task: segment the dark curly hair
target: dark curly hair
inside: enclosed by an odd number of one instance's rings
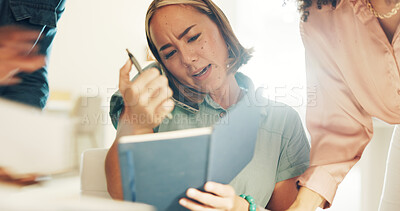
[[[301,14],[301,20],[305,22],[310,14],[309,9],[312,5],[313,7],[313,3],[316,3],[316,7],[319,9],[326,5],[330,5],[332,9],[335,9],[337,4],[340,4],[338,3],[342,0],[296,0],[298,5],[298,9]],[[392,3],[396,3],[400,2],[400,0],[386,0],[384,1],[388,4]],[[285,3],[291,0],[284,0],[284,4],[287,4]]]
[[[309,15],[310,15],[309,8],[315,4],[316,2],[316,7],[321,10],[322,6],[330,5],[332,9],[335,9],[337,4],[341,1],[339,0],[297,0],[298,5],[298,9],[301,14],[301,17],[302,21],[306,22]],[[284,0],[284,4],[285,3],[289,0]]]

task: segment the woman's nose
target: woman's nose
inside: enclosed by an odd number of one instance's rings
[[[193,48],[186,48],[182,50],[181,51],[181,60],[183,65],[187,67],[188,67],[194,64],[198,60],[198,56],[195,52]]]

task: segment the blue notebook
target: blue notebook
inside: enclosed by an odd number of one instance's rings
[[[187,210],[178,203],[179,198],[185,197],[185,191],[190,187],[201,189],[207,181],[212,181],[227,184],[248,164],[253,157],[260,117],[260,108],[253,106],[248,106],[245,102],[237,105],[228,114],[212,127],[200,128],[141,135],[121,137],[118,145],[124,200],[140,202],[153,205],[160,211],[165,210]]]

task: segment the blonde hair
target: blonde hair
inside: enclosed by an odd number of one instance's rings
[[[157,10],[165,6],[182,4],[190,6],[196,9],[200,12],[207,15],[218,27],[227,45],[229,53],[228,69],[230,73],[234,73],[244,64],[246,64],[251,57],[252,49],[245,49],[240,43],[235,35],[227,18],[220,8],[210,0],[154,0],[148,8],[145,20],[145,28],[147,40],[150,50],[161,66],[166,71],[164,71],[169,80],[170,85],[174,92],[174,98],[181,101],[186,101],[186,103],[193,104],[199,103],[203,101],[205,94],[186,86],[177,80],[165,67],[150,35],[150,23],[153,16]]]

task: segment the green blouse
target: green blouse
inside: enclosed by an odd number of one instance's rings
[[[253,85],[250,79],[241,73],[236,73],[235,77],[241,89],[246,91],[246,95],[237,103],[252,103],[262,108],[262,115],[259,127],[257,141],[253,159],[249,163],[233,180],[230,184],[234,187],[237,194],[244,194],[253,196],[257,205],[265,207],[270,199],[276,183],[285,180],[301,175],[307,168],[309,164],[309,157],[310,147],[299,117],[296,111],[287,105],[262,98],[257,91],[254,90]],[[173,118],[164,120],[159,127],[154,129],[157,132],[161,132],[185,129],[211,126],[228,112],[236,106],[234,105],[227,109],[224,109],[207,95],[204,101],[200,104],[197,113],[182,106],[176,106],[172,112]],[[112,96],[111,103],[110,114],[114,127],[117,128],[119,117],[123,108],[123,99],[118,91]]]

